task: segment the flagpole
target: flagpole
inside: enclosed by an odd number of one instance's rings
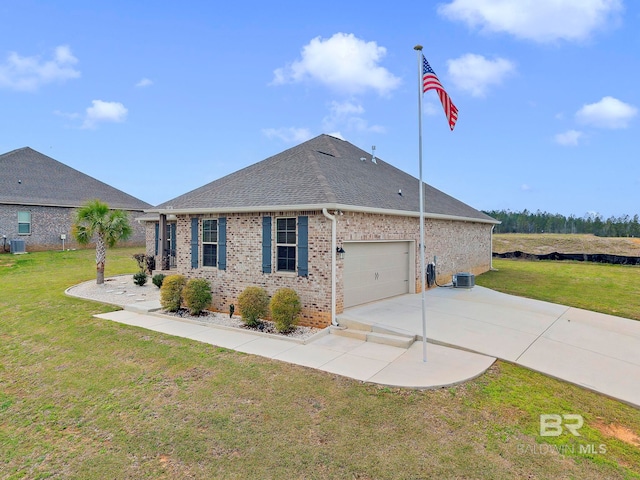
[[[419,80],[418,85],[419,98],[418,107],[419,113],[418,117],[419,133],[419,184],[420,218],[420,242],[419,247],[420,251],[421,281],[421,286],[422,324],[423,354],[423,362],[427,362],[427,347],[426,324],[426,310],[425,285],[426,281],[425,268],[425,243],[424,220],[424,189],[422,171],[422,116],[423,78],[422,51],[423,47],[417,44],[413,49],[417,51]]]

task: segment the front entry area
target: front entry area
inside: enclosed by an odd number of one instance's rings
[[[411,250],[412,242],[404,241],[395,241],[391,242],[344,242],[345,253],[343,278],[344,284],[344,308],[350,307],[410,292]]]

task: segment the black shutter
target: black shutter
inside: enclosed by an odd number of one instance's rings
[[[263,216],[262,245],[262,273],[271,273],[272,269],[272,261],[271,240],[271,236],[272,218],[269,216]]]
[[[298,219],[298,276],[308,276],[308,216],[299,216]]]
[[[170,247],[169,245],[170,249],[172,255],[175,255],[176,247],[176,235],[177,225],[176,223],[172,223],[169,225],[171,238]]]
[[[159,223],[155,223],[155,253],[156,257],[158,255],[159,239]]]
[[[218,268],[221,270],[226,270],[226,217],[219,217],[218,220]]]
[[[199,218],[192,218],[191,221],[191,268],[196,269],[198,268],[198,258],[199,222]]]

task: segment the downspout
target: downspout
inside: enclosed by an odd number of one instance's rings
[[[494,270],[493,263],[493,251],[492,247],[493,243],[493,234],[495,226],[495,224],[494,224],[491,229],[490,240],[490,271],[492,271]]]
[[[322,212],[325,217],[332,221],[331,258],[331,324],[337,327],[336,314],[336,257],[337,245],[336,222],[336,216],[329,214],[327,208],[323,208]]]

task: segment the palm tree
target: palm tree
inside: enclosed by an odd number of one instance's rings
[[[96,242],[96,252],[97,284],[103,284],[107,247],[114,247],[119,240],[127,240],[134,231],[129,223],[127,214],[121,210],[111,210],[107,204],[97,200],[92,200],[77,211],[72,229],[73,235],[80,245],[88,245],[95,236]]]

